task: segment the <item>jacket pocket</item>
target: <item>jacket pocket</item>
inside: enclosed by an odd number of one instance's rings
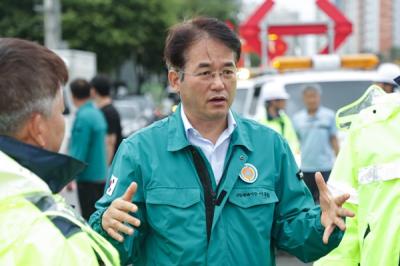
[[[200,193],[200,189],[196,188],[155,188],[151,189],[146,192],[146,203],[147,219],[152,228],[164,235],[167,236],[168,232],[174,233],[179,233],[180,227],[183,226],[188,226],[189,229],[195,227],[197,222],[192,220],[195,218],[204,218],[199,216],[204,213],[201,209],[200,199],[201,201]]]
[[[241,188],[234,188],[229,195],[228,201],[224,209],[225,214],[224,227],[227,233],[227,246],[232,258],[248,258],[246,265],[261,265],[263,260],[253,256],[249,256],[249,254],[263,254],[270,249],[270,242],[275,206],[278,201],[275,191],[262,187]],[[236,261],[232,263],[232,265],[244,264]]]
[[[157,265],[180,265],[185,264],[185,259],[191,258],[190,254],[196,254],[198,247],[202,244],[206,242],[204,208],[201,202],[200,188],[172,188],[164,187],[162,188],[154,188],[146,191],[145,197],[146,199],[146,216],[148,224],[151,228],[151,232],[148,237],[147,242],[149,250],[152,250],[150,255],[154,261],[158,261]]]
[[[225,210],[234,218],[228,223],[238,232],[245,232],[251,235],[268,239],[270,238],[272,223],[274,216],[275,205],[278,201],[275,191],[264,188],[236,188],[238,189],[233,189],[228,199],[228,203]],[[232,241],[239,241],[239,239],[232,239]]]
[[[151,204],[162,205],[166,205],[173,206],[179,208],[187,208],[194,204],[200,201],[200,190],[197,188],[154,188],[147,191],[146,199],[146,203]]]

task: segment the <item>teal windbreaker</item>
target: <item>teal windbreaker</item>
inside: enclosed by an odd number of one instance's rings
[[[216,184],[210,164],[204,159],[215,196],[216,200],[209,243],[207,239],[207,229],[205,199],[202,184],[197,173],[188,141],[185,134],[179,107],[174,114],[135,134],[123,141],[112,164],[111,176],[108,180],[106,194],[96,203],[97,210],[91,217],[90,222],[93,228],[113,243],[120,253],[122,263],[131,263],[140,265],[275,265],[275,247],[285,250],[306,262],[315,260],[327,253],[339,244],[342,234],[339,229],[332,235],[328,245],[322,243],[323,228],[320,222],[320,208],[315,206],[312,198],[303,181],[295,174],[299,171],[286,141],[276,132],[257,123],[234,115],[237,125],[232,135],[224,166],[224,173],[219,185]],[[142,223],[132,236],[126,236],[122,244],[111,239],[101,227],[101,216],[114,199],[122,196],[132,181],[138,182],[138,190],[132,201],[140,208],[134,215],[140,219]],[[205,159],[200,149],[196,149],[201,155]]]

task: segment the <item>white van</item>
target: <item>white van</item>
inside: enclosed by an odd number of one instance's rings
[[[267,82],[276,81],[284,85],[286,91],[290,94],[290,98],[287,102],[286,113],[290,116],[303,108],[301,89],[308,84],[318,84],[322,90],[321,101],[322,105],[335,111],[359,98],[372,83],[376,75],[376,71],[331,71],[327,72],[300,72],[271,76],[244,81],[238,81],[237,92],[232,109],[246,117],[255,119],[265,112],[262,88]]]
[[[288,93],[290,94],[290,98],[287,103],[286,113],[291,116],[298,111],[303,108],[303,104],[301,92],[302,88],[309,84],[318,84],[321,88],[322,92],[321,99],[321,104],[335,111],[360,97],[363,93],[373,82],[376,78],[377,74],[376,70],[360,70],[338,69],[340,68],[332,69],[332,66],[330,70],[324,70],[312,69],[276,74],[270,74],[261,76],[247,80],[239,80],[237,86],[237,94],[233,103],[232,109],[245,117],[257,119],[265,112],[262,87],[268,82],[275,81],[283,85]]]
[[[322,91],[320,104],[336,112],[340,108],[358,99],[376,79],[377,74],[376,70],[350,70],[346,69],[326,70],[322,71],[314,70],[299,71],[276,74],[265,75],[247,80],[239,80],[237,84],[237,91],[236,96],[232,105],[232,109],[243,116],[249,118],[256,120],[256,121],[265,116],[265,105],[263,97],[263,86],[269,82],[275,81],[283,85],[290,96],[285,110],[289,117],[293,117],[294,114],[304,108],[302,97],[302,89],[309,84],[318,84]],[[343,142],[345,134],[341,132],[339,134],[339,142]]]

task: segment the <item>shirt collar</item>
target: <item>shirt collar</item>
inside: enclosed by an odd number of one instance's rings
[[[86,168],[86,164],[69,156],[45,150],[19,141],[10,137],[4,136],[0,136],[0,150],[15,160],[21,165],[34,173],[47,183],[53,193],[58,193],[66,185],[75,178],[77,174]]]
[[[187,138],[188,138],[190,133],[200,134],[192,125],[188,119],[184,111],[184,107],[182,103],[181,108],[181,118],[184,126],[186,137]],[[236,121],[231,111],[232,110],[229,110],[228,117],[228,126],[226,130],[227,134],[227,136],[230,136],[233,132],[237,125]]]
[[[182,104],[179,104],[175,112],[167,118],[168,122],[168,151],[177,151],[185,148],[191,145],[186,135],[186,130],[183,121],[181,113]],[[228,118],[228,129],[229,127],[229,123],[235,121],[236,127],[233,127],[233,130],[231,138],[230,145],[235,146],[243,146],[250,151],[254,150],[254,146],[250,137],[247,131],[252,129],[252,123],[243,123],[242,118],[233,112],[230,111]],[[233,119],[229,120],[230,115]]]

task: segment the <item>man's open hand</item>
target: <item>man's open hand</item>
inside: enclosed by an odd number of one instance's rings
[[[323,236],[323,242],[327,245],[329,238],[336,226],[340,228],[343,232],[346,228],[345,223],[343,217],[353,217],[354,213],[346,209],[342,208],[343,203],[344,203],[348,200],[350,196],[349,194],[345,194],[337,197],[333,197],[329,191],[325,182],[320,172],[317,172],[315,175],[316,184],[317,184],[320,196],[319,197],[320,204],[321,210],[321,223],[325,228]]]
[[[140,226],[140,220],[130,215],[129,212],[136,212],[139,208],[134,204],[132,203],[132,199],[135,194],[137,190],[137,184],[134,182],[132,182],[125,192],[123,196],[114,200],[104,213],[102,217],[102,227],[111,237],[120,242],[121,242],[125,239],[121,233],[132,235],[134,231],[134,229],[126,224],[127,222],[135,227]]]

